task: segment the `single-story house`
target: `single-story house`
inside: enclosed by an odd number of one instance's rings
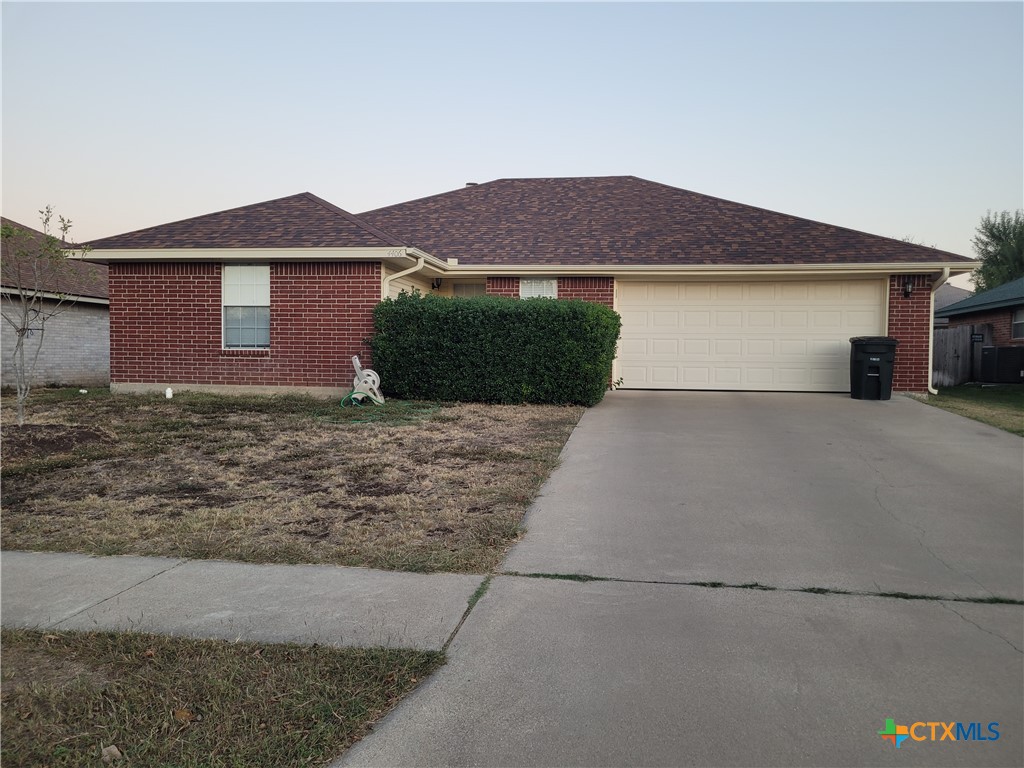
[[[1024,276],[991,290],[979,293],[936,311],[936,318],[947,318],[949,327],[990,325],[992,330],[992,344],[997,347],[1012,346],[1024,346]]]
[[[3,217],[2,225],[25,232],[24,247],[16,249],[9,240],[3,240],[0,261],[0,291],[4,314],[16,313],[16,306],[20,301],[19,289],[39,295],[42,314],[47,315],[60,305],[58,313],[46,320],[42,334],[30,322],[26,342],[26,357],[38,354],[31,385],[50,385],[106,386],[110,381],[109,346],[109,303],[106,265],[70,260],[52,264],[23,252],[34,241],[42,242],[43,233]],[[0,324],[0,385],[14,387],[16,383],[13,357],[17,334],[15,328],[5,319]]]
[[[622,334],[614,375],[627,388],[849,392],[849,337],[890,335],[898,339],[893,389],[924,392],[929,380],[933,290],[950,275],[972,270],[974,261],[955,254],[733,202],[629,176],[616,177],[502,179],[354,215],[311,194],[304,193],[92,241],[89,258],[110,265],[112,388],[123,391],[150,391],[165,388],[297,388],[327,394],[344,390],[352,375],[350,357],[356,353],[368,364],[374,305],[409,288],[451,296],[492,295],[581,299],[605,303],[623,316]]]

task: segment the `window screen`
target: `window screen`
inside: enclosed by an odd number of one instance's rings
[[[520,279],[520,298],[533,298],[538,297],[557,298],[557,279]]]
[[[270,306],[269,265],[224,265],[223,270],[223,289],[222,293],[223,315],[223,344],[226,349],[253,349],[270,348]]]

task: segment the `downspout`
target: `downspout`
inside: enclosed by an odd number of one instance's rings
[[[929,330],[928,373],[928,383],[927,390],[929,394],[935,395],[939,394],[938,390],[932,385],[933,365],[934,341],[934,310],[935,294],[938,288],[942,286],[948,279],[950,274],[950,267],[945,267],[937,280],[933,282],[930,295]]]
[[[418,256],[416,265],[403,271],[390,275],[384,275],[382,279],[382,300],[389,297],[390,284],[394,280],[422,270],[425,264],[425,258],[422,256]],[[382,274],[384,271],[382,264]]]

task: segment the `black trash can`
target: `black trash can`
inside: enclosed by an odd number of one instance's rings
[[[850,378],[851,398],[866,400],[889,400],[891,397],[895,352],[899,340],[887,337],[851,337]]]

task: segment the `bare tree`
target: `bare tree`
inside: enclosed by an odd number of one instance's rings
[[[9,363],[15,371],[17,399],[17,421],[19,426],[24,424],[25,408],[43,341],[47,322],[67,309],[75,302],[64,290],[70,278],[68,257],[85,255],[87,249],[68,246],[71,221],[61,216],[56,217],[58,234],[52,231],[53,209],[48,206],[40,212],[42,231],[36,232],[4,223],[0,231],[4,247],[4,257],[0,267],[0,284],[2,288],[0,310],[3,320],[11,326],[15,334],[15,342]]]

